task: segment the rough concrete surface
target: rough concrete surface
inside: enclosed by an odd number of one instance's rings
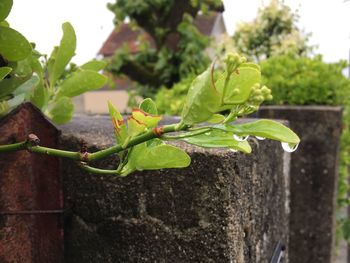
[[[340,107],[317,106],[271,106],[261,108],[257,115],[262,118],[272,118],[285,119],[289,121],[291,128],[301,137],[301,143],[296,153],[291,156],[291,205],[290,228],[290,244],[289,242],[290,261],[298,263],[308,263],[312,262],[325,263],[334,262],[335,224],[336,201],[337,191],[338,169],[339,142],[342,126],[342,111]]]
[[[192,164],[186,169],[169,169],[134,173],[124,178],[102,175],[92,175],[81,171],[77,165],[68,160],[63,161],[65,208],[65,262],[228,262],[241,263],[269,262],[276,244],[280,240],[288,244],[289,208],[289,162],[290,154],[284,153],[279,143],[267,140],[263,141],[251,140],[254,153],[247,155],[220,149],[204,149],[180,143],[175,144],[186,150],[192,158]],[[79,116],[75,118],[71,124],[62,127],[61,148],[78,150],[79,139],[86,140],[91,151],[111,145],[113,141],[113,130],[108,117]],[[115,168],[117,159],[111,158],[94,165],[106,168]],[[287,256],[284,262],[288,262]]]

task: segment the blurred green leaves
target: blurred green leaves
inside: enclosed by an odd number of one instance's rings
[[[133,80],[138,84],[140,96],[146,97],[154,95],[157,90],[164,86],[169,88],[178,81],[191,75],[196,75],[204,71],[211,61],[204,50],[209,46],[210,39],[199,31],[195,25],[194,20],[198,14],[205,17],[209,20],[216,16],[215,10],[220,9],[222,4],[221,0],[186,1],[164,0],[152,0],[148,1],[136,0],[133,1],[121,0],[108,4],[108,8],[114,13],[115,17],[114,21],[119,31],[131,30],[138,36],[136,44],[130,43],[117,50],[111,59],[107,69],[114,75],[124,75]],[[127,17],[130,23],[124,21]]]
[[[76,37],[74,29],[70,23],[67,22],[62,25],[63,36],[58,47],[55,47],[48,61],[48,65],[47,67],[49,76],[49,82],[52,86],[57,81],[64,71],[66,67],[74,55],[76,47]]]
[[[24,59],[31,53],[32,49],[31,45],[30,44],[23,35],[18,32],[12,28],[0,26],[0,53],[2,57],[9,61],[18,61]]]
[[[2,0],[0,3],[0,22],[6,19],[10,12],[13,4],[13,1],[11,0]]]
[[[13,108],[25,101],[30,101],[57,124],[62,124],[68,122],[71,118],[73,114],[74,108],[71,98],[88,91],[100,88],[107,82],[107,77],[97,72],[106,66],[106,62],[93,60],[86,63],[79,67],[76,66],[68,68],[68,66],[75,53],[76,45],[76,37],[74,29],[71,24],[67,22],[62,25],[63,36],[58,46],[54,47],[49,59],[32,48],[36,45],[29,43],[27,39],[18,32],[10,27],[8,23],[2,20],[8,16],[12,6],[12,1],[4,0],[0,3],[0,105],[0,116],[5,114]]]
[[[53,103],[49,112],[48,111],[48,115],[55,123],[59,124],[63,124],[68,122],[71,118],[73,114],[74,110],[74,106],[70,98],[66,97],[62,97],[57,100],[57,101]]]
[[[1,67],[0,70],[0,80],[4,79],[12,70],[12,68],[8,67]]]
[[[97,89],[103,86],[107,82],[107,77],[96,72],[92,70],[78,70],[73,72],[69,77],[62,81],[57,96],[58,98],[62,96],[73,97],[77,96],[85,92]]]

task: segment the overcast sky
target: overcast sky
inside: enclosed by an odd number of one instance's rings
[[[8,20],[13,28],[16,29],[37,45],[37,50],[43,53],[50,54],[54,45],[58,44],[62,34],[61,28],[61,24],[66,21],[71,22],[75,29],[77,36],[77,46],[76,55],[72,61],[81,64],[94,57],[105,40],[113,29],[113,14],[106,8],[106,4],[113,0],[14,0],[14,5]],[[324,55],[325,60],[330,62],[342,59],[348,59],[350,46],[350,1],[338,0],[284,0],[293,10],[298,9],[300,17],[299,26],[307,32],[312,32],[311,44],[318,44],[318,52]],[[257,0],[247,0],[243,1],[229,0],[224,0],[225,8],[224,18],[228,32],[232,34],[237,23],[241,21],[251,21],[256,15],[259,6],[269,1]]]

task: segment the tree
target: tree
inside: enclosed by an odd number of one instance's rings
[[[138,0],[132,1],[122,0],[118,0],[113,4],[109,4],[108,7],[115,15],[115,23],[117,26],[129,19],[130,23],[134,29],[147,34],[155,45],[151,45],[151,41],[146,41],[145,34],[140,34],[140,45],[137,53],[132,53],[127,46],[117,51],[110,60],[108,70],[115,75],[125,75],[138,83],[144,87],[143,92],[145,94],[145,90],[153,92],[161,86],[165,86],[170,87],[182,78],[192,74],[197,74],[203,71],[208,65],[209,59],[203,51],[209,43],[208,38],[201,34],[193,24],[193,20],[197,15],[201,11],[205,13],[211,10],[223,10],[223,6],[221,0],[199,0],[195,1],[181,0]]]
[[[241,23],[238,27],[233,37],[237,51],[257,61],[261,61],[274,55],[278,55],[290,53],[295,53],[300,55],[304,55],[311,51],[313,48],[307,45],[310,34],[303,33],[296,25],[299,18],[297,14],[293,13],[289,7],[279,0],[271,0],[270,4],[263,8],[259,9],[257,16],[253,21],[249,22]]]

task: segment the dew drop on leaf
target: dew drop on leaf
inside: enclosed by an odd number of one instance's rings
[[[239,136],[235,134],[233,135],[233,139],[235,139],[235,140],[240,142],[245,141],[249,138],[249,135],[245,136]]]
[[[289,152],[293,152],[297,150],[299,144],[290,144],[285,142],[281,142],[282,148],[285,150],[283,151]]]

